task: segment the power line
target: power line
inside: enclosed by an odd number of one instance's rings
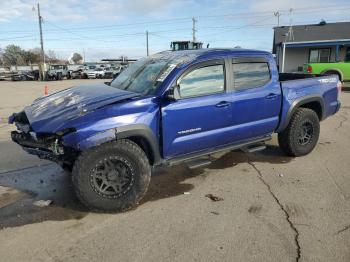
[[[45,21],[45,22],[54,27],[59,29],[60,30],[67,32],[80,38],[86,40],[86,39],[90,39],[89,37],[83,36],[79,34],[75,33],[70,30],[56,25],[48,21]]]
[[[1,38],[0,41],[13,40],[18,39],[22,39],[27,38],[34,39],[36,38],[32,38],[36,36],[32,35],[28,35],[26,36],[13,37],[7,38]]]
[[[263,19],[256,21],[252,23],[247,24],[239,27],[223,31],[224,32],[219,32],[212,34],[202,35],[202,37],[211,36],[220,34],[236,30],[238,30],[251,26],[253,26],[261,22],[263,22],[272,18],[273,17],[269,16]]]
[[[276,25],[272,23],[258,24],[250,24],[242,26],[236,27],[238,26],[200,26],[197,28],[202,29],[210,30],[212,29],[216,31],[219,30],[223,30],[222,32],[218,32],[214,34],[208,34],[201,36],[203,37],[215,35],[219,35],[219,34],[231,31],[250,28],[258,29],[261,28],[270,28]],[[143,36],[145,32],[138,32],[134,33],[123,34],[111,35],[107,36],[110,39],[106,39],[106,36],[99,36],[89,37],[88,40],[97,40],[95,41],[103,40],[106,42],[111,42],[113,43],[122,41],[124,40],[109,40],[112,38],[127,38],[132,37]],[[0,41],[32,41],[30,40],[36,41],[38,38],[33,35],[27,35],[23,36],[17,36],[6,38],[1,38]],[[62,37],[58,38],[45,38],[45,41],[57,41],[80,40],[86,40],[85,36],[77,36],[75,33],[71,32],[72,36],[73,35],[77,37],[72,37],[66,38]],[[185,31],[190,31],[190,28],[178,28],[176,29],[169,30],[149,31],[149,34],[152,35],[159,36],[158,33],[166,33],[177,32],[187,30]],[[316,23],[320,20],[310,20],[308,21],[298,21],[297,23],[293,23],[293,26]],[[335,20],[327,20],[333,22],[340,22]],[[63,32],[65,30],[62,28]]]
[[[65,28],[65,30],[74,31],[79,31],[100,30],[104,28],[110,28],[110,30],[114,30],[115,28],[124,27],[146,25],[148,26],[153,25],[162,25],[166,23],[171,23],[175,21],[181,21],[185,23],[191,21],[192,17],[178,17],[180,18],[164,19],[153,21],[147,21],[131,23],[124,24],[108,25],[97,26],[87,27],[79,27]],[[220,17],[225,18],[229,17],[232,19],[242,19],[242,17],[250,18],[264,15],[269,14],[273,15],[276,12],[280,13],[280,16],[283,13],[288,13],[290,9],[286,9],[282,10],[272,10],[266,11],[246,12],[242,12],[230,13],[214,15],[205,15],[197,16],[197,18],[205,18],[207,19]],[[322,11],[326,9],[328,14],[331,11],[342,11],[350,9],[348,5],[343,5],[340,9],[339,5],[330,5],[326,6],[312,6],[300,8],[294,8],[294,13],[313,13]],[[10,33],[19,32],[28,32],[28,30],[12,31],[14,30],[8,31],[1,31],[1,33],[5,33],[10,32]],[[48,31],[47,29],[43,31]]]

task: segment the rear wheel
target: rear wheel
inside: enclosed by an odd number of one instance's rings
[[[305,155],[309,153],[313,150],[317,143],[319,136],[320,130],[319,119],[315,111],[307,108],[299,108],[293,115],[286,129],[278,134],[278,141],[280,146],[285,153],[290,156],[301,156]]]
[[[151,173],[151,168],[147,157],[143,150],[136,144],[129,140],[119,140],[114,142],[108,143],[87,151],[80,156],[74,165],[73,172],[73,182],[76,193],[81,202],[89,208],[95,210],[101,210],[111,212],[125,211],[137,205],[146,193],[150,181]]]

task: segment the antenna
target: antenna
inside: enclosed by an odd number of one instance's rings
[[[277,25],[279,28],[280,24],[280,19],[281,13],[278,11],[277,11],[273,13],[276,18],[277,16],[277,22],[278,20]]]

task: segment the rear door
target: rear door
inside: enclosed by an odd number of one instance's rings
[[[224,130],[232,124],[232,111],[231,104],[228,100],[228,95],[226,91],[226,69],[224,59],[220,60],[214,60],[194,65],[185,71],[176,82],[178,83],[175,94],[177,101],[166,102],[162,106],[162,123],[163,145],[163,153],[166,158],[182,155],[218,146],[223,144],[225,140]]]
[[[256,138],[270,134],[277,128],[279,121],[279,115],[281,107],[281,90],[278,78],[278,73],[272,70],[275,66],[274,61],[269,61],[268,57],[233,57],[231,63],[230,76],[232,80],[230,98],[232,113],[232,127],[235,129],[230,133],[232,136],[226,138],[233,142],[237,142]]]

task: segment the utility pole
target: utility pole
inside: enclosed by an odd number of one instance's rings
[[[149,38],[148,40],[149,36],[149,32],[147,30],[146,33],[146,44],[147,56],[149,56]]]
[[[43,20],[40,13],[40,6],[38,2],[37,6],[38,16],[39,26],[40,36],[41,52],[41,58],[43,65],[41,72],[41,79],[44,80],[44,73],[45,61],[45,57],[43,41],[42,26],[42,20]]]
[[[274,16],[277,17],[278,22],[277,25],[279,28],[280,24],[280,18],[281,14],[278,10],[277,12],[274,12]]]
[[[192,21],[193,25],[192,30],[193,42],[196,42],[196,31],[197,33],[196,27],[196,23],[197,21],[193,16]]]
[[[293,42],[294,41],[294,37],[293,26],[292,27],[293,21],[293,11],[294,11],[291,7],[289,11],[290,13],[290,24],[288,34],[289,41]]]

